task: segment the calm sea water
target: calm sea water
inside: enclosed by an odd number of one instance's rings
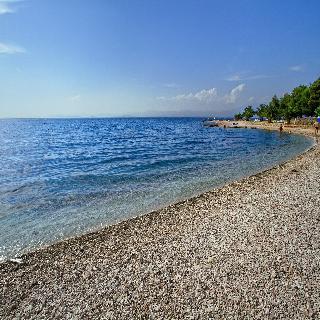
[[[258,130],[207,128],[202,127],[201,119],[193,118],[168,119],[164,118],[148,119],[66,119],[44,120],[0,120],[0,259],[5,259],[56,241],[159,208],[182,199],[193,196],[231,181],[256,172],[290,158],[303,151],[311,145],[312,141],[301,136]]]

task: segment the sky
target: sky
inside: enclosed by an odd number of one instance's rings
[[[0,0],[0,118],[13,117],[92,117],[145,116],[230,116],[249,105],[257,106],[268,101],[275,94],[280,96],[301,84],[309,84],[320,76],[320,0],[259,1],[253,0],[126,0]]]

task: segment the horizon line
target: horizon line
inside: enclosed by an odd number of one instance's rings
[[[116,119],[123,118],[121,119],[140,118],[192,118],[203,118],[207,117],[224,118],[233,118],[233,116],[214,116],[206,115],[200,116],[201,115],[197,116],[60,116],[38,117],[0,117],[0,120],[31,120],[52,119]]]

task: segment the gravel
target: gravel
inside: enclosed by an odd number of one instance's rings
[[[296,158],[274,168],[154,212],[107,227],[100,231],[67,240],[0,264],[0,319],[47,319],[52,318],[83,319],[320,319],[320,190],[319,186],[320,148],[317,144],[310,150]]]

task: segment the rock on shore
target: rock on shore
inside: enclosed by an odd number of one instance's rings
[[[318,145],[295,159],[272,169],[152,213],[108,227],[100,231],[64,241],[35,252],[22,256],[20,260],[0,264],[0,318],[45,319],[53,318],[74,319],[146,319],[320,319],[320,150]]]

